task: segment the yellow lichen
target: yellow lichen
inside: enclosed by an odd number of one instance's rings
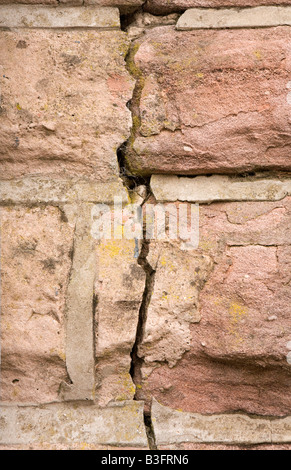
[[[244,340],[240,332],[240,329],[241,323],[244,319],[247,314],[247,308],[235,302],[234,302],[230,304],[229,309],[230,325],[229,323],[228,333],[233,337],[234,341],[233,346],[239,346]]]
[[[262,58],[262,54],[259,50],[255,50],[257,51],[254,51],[254,54],[258,60],[261,60]]]

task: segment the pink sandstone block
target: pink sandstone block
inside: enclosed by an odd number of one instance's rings
[[[138,80],[139,91],[135,97],[140,110],[134,118],[134,134],[127,155],[128,164],[134,173],[150,174],[159,173],[191,175],[213,173],[234,173],[257,170],[291,169],[290,148],[291,84],[290,80],[291,58],[288,46],[291,35],[290,28],[286,27],[241,30],[175,31],[173,26],[152,29],[136,42],[132,66]]]

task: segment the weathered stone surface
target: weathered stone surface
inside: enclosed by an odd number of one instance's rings
[[[237,443],[248,444],[272,442],[271,429],[271,421],[256,418],[252,419],[243,415],[228,415],[202,416],[176,411],[162,406],[154,399],[152,409],[152,419],[157,445],[163,445],[171,443],[188,442],[212,442]]]
[[[64,221],[64,214],[56,207],[48,206],[44,208],[1,208],[1,399],[7,401],[44,402],[57,400],[59,387],[62,380],[67,380],[65,349],[65,300],[67,284],[71,263],[70,256],[73,240],[73,226]]]
[[[40,407],[28,406],[9,406],[1,405],[1,434],[0,440],[1,444],[12,445],[22,444],[39,445],[44,448],[48,445],[66,445],[71,444],[85,448],[90,445],[129,446],[135,446],[147,448],[147,439],[143,419],[143,403],[133,402],[124,402],[101,411],[97,406],[69,404],[51,404]]]
[[[70,7],[56,7],[50,8],[46,6],[38,5],[0,5],[0,27],[9,28],[96,28],[111,28],[116,29],[120,27],[119,11],[115,8],[99,8],[94,6]]]
[[[175,29],[184,31],[186,30],[206,28],[248,28],[291,25],[291,7],[274,7],[276,6],[266,7],[260,6],[255,8],[237,9],[238,8],[217,10],[211,9],[189,9],[180,17],[178,22]]]
[[[187,451],[191,450],[196,451],[207,451],[211,450],[218,451],[271,451],[273,450],[278,451],[287,451],[291,449],[291,444],[268,444],[246,445],[248,446],[242,445],[220,444],[214,444],[192,443],[180,443],[175,445],[159,446],[159,450],[183,450]]]
[[[30,445],[28,444],[24,445],[4,446],[0,446],[0,451],[10,450],[14,451],[25,450],[47,450],[79,450],[84,451],[84,450],[107,451],[129,451],[136,450],[134,451],[143,450],[148,450],[148,447],[133,447],[129,445],[125,447],[115,446],[100,445],[84,443],[79,444],[55,445],[48,444]],[[286,450],[280,447],[278,450]],[[287,446],[285,446],[287,451]]]
[[[13,4],[27,4],[40,5],[38,4],[55,6],[62,5],[74,6],[85,5],[92,5],[108,7],[118,7],[122,13],[128,13],[133,11],[144,3],[144,0],[13,0]],[[0,4],[10,4],[12,0],[0,0]]]
[[[121,13],[129,13],[135,10],[139,7],[143,5],[145,0],[85,0],[85,5],[87,4],[91,4],[109,7],[117,7],[120,9]]]
[[[42,5],[53,5],[55,6],[60,4],[65,5],[73,5],[77,6],[79,5],[83,5],[83,0],[33,0],[13,0],[13,5],[14,4],[23,4],[27,5],[28,4],[37,5],[41,4]],[[11,4],[12,2],[11,0],[0,0],[0,4],[3,5]]]
[[[148,310],[144,338],[138,352],[140,357],[145,357],[145,366],[155,363],[166,363],[173,368],[186,351],[190,350],[191,339],[190,324],[199,323],[200,317],[198,301],[200,292],[210,273],[213,268],[211,258],[203,255],[183,251],[177,246],[170,244],[155,242],[151,246],[148,258],[152,267],[156,271],[155,282],[150,303]]]
[[[168,26],[148,31],[135,45],[135,54],[128,66],[139,80],[133,107],[135,112],[133,133],[126,160],[132,172],[146,174],[158,173],[178,174],[234,173],[264,169],[278,169],[291,170],[291,161],[289,156],[290,134],[290,53],[288,47],[291,32],[289,27],[280,27],[273,29],[224,30],[179,32]],[[140,113],[135,108],[139,103]]]
[[[130,355],[135,342],[139,311],[145,286],[145,274],[142,268],[138,266],[137,261],[134,257],[135,249],[135,240],[103,240],[98,247],[98,258],[99,262],[98,277],[98,303],[96,311],[96,355],[97,363],[96,367],[97,381],[96,399],[101,406],[107,405],[111,401],[118,401],[128,399],[133,399],[136,390],[130,375],[131,357]]]
[[[151,179],[151,188],[157,201],[165,201],[169,202],[182,201],[202,203],[210,203],[216,201],[272,201],[280,200],[291,194],[291,180],[268,179],[248,178],[231,178],[227,176],[216,175],[208,177],[199,176],[194,178],[160,175],[153,175]]]
[[[0,32],[1,105],[0,112],[0,153],[1,179],[8,179],[31,175],[46,176],[63,178],[80,177],[91,179],[95,181],[108,181],[117,180],[118,172],[116,150],[128,136],[131,125],[131,114],[125,105],[132,95],[133,81],[126,69],[124,59],[127,52],[128,42],[125,33],[118,31],[92,31],[78,30],[64,31],[34,30],[17,30]]]
[[[19,450],[39,450],[37,451],[44,450],[79,450],[84,451],[84,450],[107,451],[115,451],[148,450],[148,447],[133,447],[129,445],[125,447],[118,446],[112,446],[93,444],[83,443],[78,444],[71,444],[63,445],[61,444],[57,445],[47,444],[31,445],[27,444],[10,446],[0,446],[0,451],[10,450],[14,451]],[[286,450],[280,447],[278,450]],[[287,446],[285,446],[287,451]]]
[[[138,10],[133,16],[129,26],[126,29],[127,34],[131,40],[138,38],[140,36],[145,32],[146,28],[151,28],[159,26],[172,25],[176,25],[179,18],[179,13],[175,13],[164,16],[156,16],[146,12]]]
[[[72,264],[66,298],[66,365],[69,378],[69,382],[63,382],[61,396],[66,400],[93,400],[95,397],[95,372],[94,343],[93,339],[94,333],[93,323],[94,307],[95,287],[97,272],[96,241],[91,237],[91,216],[92,204],[86,204],[77,208],[78,214],[71,216],[75,223],[75,229],[72,259]]]
[[[166,444],[193,443],[201,442],[241,444],[280,443],[290,442],[290,419],[278,420],[261,419],[257,417],[253,418],[240,414],[235,414],[207,416],[179,412],[162,406],[154,399],[152,409],[152,419],[157,445],[162,446]]]
[[[191,339],[189,350],[172,369],[171,357],[152,357],[152,349],[140,348],[140,354],[143,359],[143,380],[141,396],[149,400],[152,395],[164,405],[190,412],[205,413],[221,413],[241,410],[250,413],[265,415],[284,416],[289,414],[291,402],[290,390],[291,380],[291,370],[287,360],[291,335],[289,316],[290,291],[290,230],[291,202],[289,197],[280,202],[219,203],[200,207],[200,245],[194,256],[187,256],[189,277],[193,277],[194,286],[199,286],[201,272],[197,272],[197,261],[199,256],[210,258],[214,268],[200,289],[198,313],[201,317],[200,323],[190,325]],[[174,351],[160,339],[156,341],[154,352],[162,347],[176,359]],[[152,311],[149,305],[149,316],[154,315],[150,322],[159,324],[159,312]],[[171,249],[166,248],[165,259],[171,261]],[[163,289],[164,280],[156,282],[155,289]],[[159,337],[160,330],[159,326],[152,335]],[[173,337],[178,332],[176,327],[172,332]],[[161,268],[157,267],[156,279]],[[183,316],[179,315],[178,320],[183,321]],[[175,255],[177,264],[180,256]]]
[[[226,7],[256,7],[259,5],[290,5],[290,0],[222,0],[154,0],[147,0],[144,8],[149,11],[155,14],[167,14],[173,12],[180,11],[184,11],[189,8],[200,7],[204,8],[207,7],[217,8]]]
[[[106,183],[90,181],[92,180],[74,178],[72,179],[57,179],[38,177],[26,178],[8,180],[2,180],[0,186],[0,204],[40,204],[47,203],[76,204],[84,202],[91,203],[95,203],[114,204],[114,198],[118,196],[125,203],[129,203],[129,194],[123,185],[121,180],[114,181]]]
[[[272,436],[273,442],[291,443],[291,420],[290,416],[280,421],[279,420],[275,421],[272,424]]]

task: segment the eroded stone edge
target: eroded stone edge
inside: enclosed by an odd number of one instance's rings
[[[0,204],[31,204],[70,203],[70,204],[82,202],[91,203],[106,203],[110,204],[114,203],[114,199],[117,195],[121,198],[123,202],[129,202],[129,196],[121,180],[105,182],[95,182],[86,180],[76,179],[60,180],[40,177],[36,178],[31,178],[27,177],[14,180],[4,180],[0,181]]]
[[[181,16],[177,22],[176,29],[182,31],[194,29],[209,29],[232,28],[246,28],[267,27],[286,26],[291,25],[291,6],[257,6],[259,7],[239,8],[229,8],[219,9],[209,8],[205,9],[199,8],[194,8],[186,10]]]
[[[192,443],[212,443],[235,444],[245,444],[243,445],[270,443],[287,443],[291,442],[291,417],[287,417],[282,419],[270,419],[262,417],[252,417],[242,414],[229,414],[209,415],[209,416],[177,411],[160,404],[153,398],[152,411],[152,422],[157,445],[158,446],[191,442]]]
[[[60,395],[63,400],[94,400],[95,394],[95,362],[94,339],[94,291],[97,274],[97,264],[96,243],[91,234],[91,216],[92,204],[83,204],[76,209],[78,213],[70,216],[75,219],[75,229],[72,258],[72,264],[67,291],[66,310],[66,365],[68,374],[71,384],[63,383],[61,388]]]
[[[204,204],[222,201],[227,202],[238,201],[278,201],[291,194],[291,179],[282,180],[276,179],[258,179],[248,180],[245,178],[232,178],[228,176],[215,175],[211,176],[198,176],[194,178],[162,175],[153,175],[151,179],[151,188],[157,201],[162,202],[176,202],[174,201],[194,202]]]
[[[92,5],[88,6],[51,6],[14,4],[12,5],[0,5],[0,27],[5,28],[46,28],[50,29],[55,28],[101,28],[120,29],[120,17],[118,8],[110,7],[100,7]]]
[[[81,443],[120,446],[129,446],[148,448],[148,444],[143,419],[143,403],[135,401],[123,402],[101,409],[95,405],[91,405],[72,403],[57,403],[45,404],[40,406],[32,405],[0,404],[0,444],[5,445],[34,444],[76,444]]]

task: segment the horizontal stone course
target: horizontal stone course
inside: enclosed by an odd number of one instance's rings
[[[127,13],[133,11],[144,3],[144,0],[0,0],[0,4],[15,4],[46,5],[56,6],[60,5],[67,6],[93,5],[105,7],[118,7],[122,13]]]
[[[129,446],[146,448],[148,444],[143,419],[143,403],[132,401],[118,404],[102,409],[92,405],[54,403],[41,406],[16,406],[2,404],[0,408],[0,444],[11,445],[27,444],[44,446],[48,444],[54,445],[61,444],[95,444],[125,447]]]
[[[188,9],[179,19],[176,28],[178,30],[186,30],[206,28],[249,28],[291,25],[291,7],[277,7],[273,6],[269,7],[262,7],[242,9],[240,10],[236,8],[230,9],[212,10],[214,9]]]
[[[200,176],[194,178],[160,175],[153,175],[151,179],[151,186],[154,196],[159,201],[182,201],[202,203],[210,203],[216,201],[274,201],[283,199],[286,195],[291,195],[291,180],[289,179],[280,181],[279,179],[259,179],[233,178],[226,176],[215,175],[210,177]]]
[[[39,177],[31,178],[26,178],[0,181],[0,204],[32,204],[65,203],[79,203],[84,202],[91,203],[114,203],[114,197],[118,196],[125,202],[129,201],[128,193],[123,185],[121,180],[105,183],[101,183],[79,179],[68,179],[68,180],[44,178]]]
[[[291,421],[289,417],[281,420],[270,420],[258,417],[253,418],[240,414],[231,415],[231,414],[207,416],[184,413],[162,406],[154,399],[152,409],[152,420],[157,446],[163,446],[168,444],[208,442],[214,443],[249,444],[274,443],[285,443],[291,441]]]
[[[260,5],[291,5],[291,0],[147,0],[145,4],[144,8],[148,11],[155,14],[166,14],[174,12],[183,11],[190,8],[200,7],[205,8],[242,7],[256,7]]]
[[[35,5],[0,5],[0,27],[11,28],[101,28],[120,28],[119,11],[115,8],[100,8],[93,6],[72,7],[54,6],[51,8],[47,6]]]

